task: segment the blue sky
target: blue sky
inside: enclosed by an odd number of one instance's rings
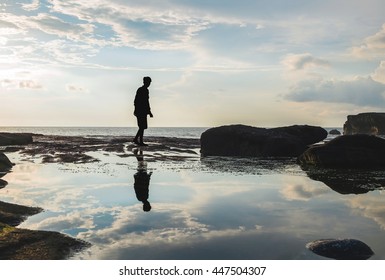
[[[103,0],[76,1],[72,0],[3,0],[0,4],[0,96],[2,107],[0,114],[0,126],[136,126],[133,114],[133,100],[136,90],[142,83],[142,76],[151,76],[153,80],[150,90],[151,105],[155,117],[150,122],[150,126],[213,126],[238,123],[264,127],[297,124],[307,124],[327,126],[342,126],[347,115],[370,111],[382,111],[385,104],[385,6],[382,0],[295,0],[291,1],[277,0],[198,1],[176,0],[157,1]]]

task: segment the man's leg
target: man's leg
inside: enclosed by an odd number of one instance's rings
[[[144,130],[143,128],[140,128],[138,132],[139,134],[139,143],[142,144],[143,144],[143,140]]]
[[[139,143],[143,142],[143,131],[144,133],[143,129],[139,128],[137,133],[133,140],[134,143],[137,144],[141,144]]]

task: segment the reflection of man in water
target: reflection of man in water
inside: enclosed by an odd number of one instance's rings
[[[152,174],[152,172],[148,173],[147,170],[146,163],[144,160],[143,156],[143,152],[141,149],[138,155],[138,150],[134,150],[135,156],[137,157],[138,163],[138,172],[134,174],[134,188],[137,199],[143,203],[143,211],[147,212],[151,210],[151,206],[149,200],[148,202],[149,194],[149,190],[150,178]]]

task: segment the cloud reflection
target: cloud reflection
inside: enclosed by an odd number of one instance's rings
[[[296,184],[290,184],[283,188],[280,192],[286,200],[293,201],[291,200],[307,201],[315,197],[320,196],[326,193],[328,193],[328,190],[324,188],[320,188],[319,186],[310,185]]]
[[[92,252],[92,258],[101,259],[115,259],[122,255],[128,255],[133,251],[139,248],[147,249],[164,247],[169,249],[179,247],[193,247],[203,242],[211,241],[222,238],[238,237],[244,234],[255,234],[262,231],[262,227],[256,224],[254,228],[239,227],[229,228],[220,230],[212,228],[211,226],[200,222],[186,210],[182,209],[179,205],[165,204],[156,205],[157,211],[145,216],[136,206],[128,207],[115,208],[115,219],[111,226],[103,228],[79,233],[77,237],[88,241],[94,244],[94,247],[90,249]],[[83,257],[88,254],[83,254]]]
[[[352,208],[363,216],[368,218],[376,222],[381,228],[381,229],[385,230],[385,210],[384,197],[381,195],[371,196],[357,196],[353,198],[349,201]]]

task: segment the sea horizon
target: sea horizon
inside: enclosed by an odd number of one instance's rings
[[[137,131],[137,127],[113,126],[0,126],[0,132],[21,133],[30,133],[48,135],[73,136],[109,136],[122,137],[127,136],[129,137],[134,136]],[[192,127],[194,126],[178,127],[174,126],[168,127],[149,127],[145,132],[145,136],[160,137],[192,138],[200,138],[202,133],[212,127]],[[325,127],[321,126],[322,127],[329,132],[331,129],[336,129],[342,132],[342,126]],[[258,128],[263,126],[254,126]],[[263,127],[267,129],[272,127]]]

